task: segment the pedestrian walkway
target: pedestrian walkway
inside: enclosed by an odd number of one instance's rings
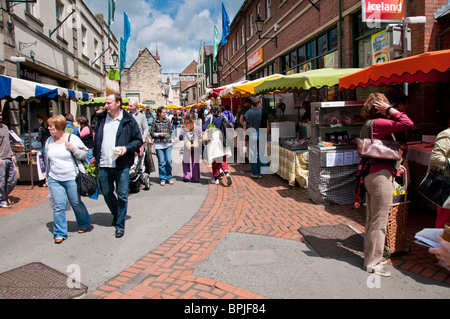
[[[267,175],[262,179],[250,179],[250,168],[248,164],[233,164],[229,167],[233,177],[233,185],[227,188],[212,184],[208,185],[208,196],[192,219],[158,247],[154,249],[90,293],[86,298],[118,299],[140,298],[225,299],[240,298],[249,299],[266,298],[266,297],[216,279],[193,275],[199,266],[206,260],[227,234],[235,233],[268,236],[292,241],[305,242],[298,230],[301,227],[344,224],[363,232],[365,219],[363,210],[352,211],[350,205],[316,205],[310,201],[307,190],[288,186],[287,182],[276,175]],[[417,212],[410,208],[407,230],[408,239],[412,244],[412,252],[405,254],[394,254],[389,261],[394,267],[435,280],[439,283],[450,284],[450,274],[437,266],[435,257],[427,252],[427,248],[414,244],[413,234],[426,227],[434,227],[434,217],[421,212]],[[16,187],[11,196],[17,202],[12,209],[1,209],[0,214],[16,212],[33,204],[47,199],[47,188]],[[203,173],[211,178],[210,168],[203,164]]]

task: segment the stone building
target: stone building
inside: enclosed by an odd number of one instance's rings
[[[186,69],[180,74],[180,78],[189,79],[187,80],[181,80],[180,83],[181,101],[185,106],[200,102],[199,101],[199,96],[197,80],[198,79],[197,74],[197,65],[198,65],[196,61],[192,61]]]
[[[121,76],[121,95],[124,97],[130,98],[130,101],[136,99],[139,103],[152,106],[161,106],[165,104],[165,101],[162,94],[162,79],[161,81],[162,70],[160,62],[160,57],[157,55],[153,55],[146,47],[144,50],[140,51],[138,57],[129,68],[123,69]]]

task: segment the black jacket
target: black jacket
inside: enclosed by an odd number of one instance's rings
[[[135,153],[138,152],[143,143],[139,127],[135,119],[124,110],[123,111],[123,117],[119,126],[116,137],[116,146],[125,146],[127,150],[126,154],[116,159],[116,168],[122,168],[131,167],[134,162]],[[96,163],[100,163],[102,141],[104,137],[103,134],[103,130],[107,114],[106,109],[96,117],[97,123],[95,130],[94,143],[94,156],[96,160]]]

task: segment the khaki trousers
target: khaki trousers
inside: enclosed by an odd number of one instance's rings
[[[364,263],[365,269],[375,266],[382,261],[384,249],[388,216],[393,197],[392,173],[387,170],[382,170],[368,175],[364,179],[366,190],[366,198],[367,212],[365,230],[364,253],[365,258]]]

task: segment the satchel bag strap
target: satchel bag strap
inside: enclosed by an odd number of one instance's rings
[[[74,161],[74,165],[76,173],[77,175],[79,172],[79,170],[76,159],[71,151],[69,151],[71,154]],[[69,142],[70,142],[70,138],[72,134],[69,134],[68,141]]]

